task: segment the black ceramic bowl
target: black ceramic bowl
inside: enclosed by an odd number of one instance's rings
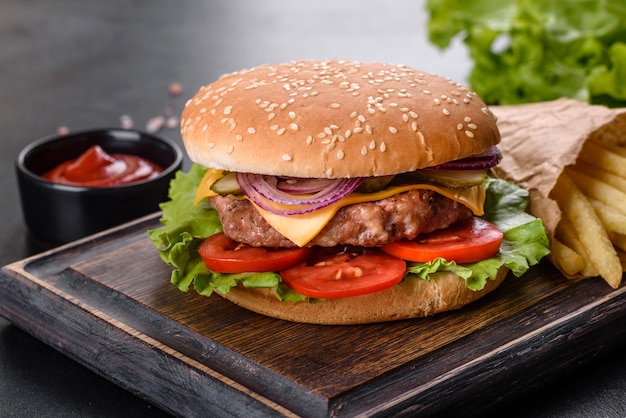
[[[137,131],[121,129],[100,129],[44,138],[29,145],[20,152],[16,164],[17,176],[24,220],[35,241],[47,246],[66,243],[112,227],[159,210],[158,204],[167,199],[169,182],[182,166],[183,151],[169,139]],[[160,174],[150,179],[125,185],[102,187],[87,187],[59,184],[43,179],[41,175],[61,163],[79,156],[93,145],[99,145],[108,153],[119,153],[132,154],[149,159],[164,168]]]

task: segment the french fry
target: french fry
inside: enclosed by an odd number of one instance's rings
[[[573,168],[577,171],[587,175],[605,183],[619,190],[624,193],[626,193],[626,178],[616,175],[600,167],[591,164],[585,161],[577,161]]]
[[[570,177],[570,170],[560,176],[552,192],[553,196],[563,212],[563,216],[569,219],[571,226],[578,236],[585,250],[589,262],[603,279],[613,288],[617,288],[621,281],[623,272],[621,263],[604,227],[598,218],[592,205],[584,194],[588,191],[579,189]],[[586,254],[580,254],[584,259]]]
[[[626,158],[626,147],[624,146],[626,142],[624,138],[624,129],[626,129],[626,125],[623,118],[620,121],[622,125],[621,129],[613,129],[613,133],[606,129],[602,129],[594,133],[589,139],[601,147],[605,148],[609,151]],[[616,126],[612,127],[616,128]]]
[[[579,156],[581,160],[602,168],[614,174],[623,178],[626,178],[626,156],[623,156],[616,152],[611,151],[607,146],[604,146],[595,141],[586,141]]]
[[[626,252],[622,251],[617,251],[618,256],[622,264],[622,266],[623,270],[626,270]]]
[[[561,242],[567,248],[571,249],[577,257],[573,256],[569,259],[564,257],[567,252],[561,252],[557,249],[553,257],[557,266],[567,274],[568,270],[574,271],[573,275],[579,273],[584,277],[594,277],[598,276],[598,272],[591,263],[586,249],[576,232],[572,223],[569,218],[563,216],[560,221],[555,231],[556,235],[551,245],[551,251],[554,251],[554,242]],[[571,261],[576,265],[567,266]],[[579,268],[578,263],[583,265]]]
[[[626,214],[626,193],[625,193],[606,183],[568,167],[564,172],[572,181],[584,194],[609,206],[614,208],[622,213]]]
[[[583,271],[585,264],[583,258],[578,253],[555,237],[552,239],[551,246],[551,256],[558,268],[570,276],[573,276]]]
[[[626,234],[626,214],[623,213],[605,204],[594,199],[589,199],[598,217],[605,228],[608,231],[620,234]]]
[[[626,251],[626,235],[622,234],[614,233],[610,233],[610,238],[614,246],[623,251]]]

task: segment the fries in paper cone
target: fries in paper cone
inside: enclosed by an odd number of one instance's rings
[[[620,285],[626,265],[626,110],[595,106],[569,99],[561,99],[555,101],[513,106],[493,107],[502,136],[500,147],[504,158],[495,173],[500,176],[516,183],[529,190],[531,197],[530,212],[542,219],[551,240],[551,261],[567,278],[576,279],[600,276],[614,289]]]

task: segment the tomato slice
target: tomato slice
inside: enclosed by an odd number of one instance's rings
[[[405,261],[376,249],[338,247],[330,249],[317,248],[308,260],[280,272],[284,283],[294,290],[306,296],[327,299],[357,296],[377,292],[391,287],[401,282],[406,270],[406,265]]]
[[[207,238],[200,244],[198,251],[207,267],[215,272],[228,273],[261,272],[270,272],[282,270],[305,260],[312,250],[308,248],[278,248],[254,247],[242,244],[229,238],[223,233],[217,233]]]
[[[498,253],[503,239],[503,234],[494,224],[477,217],[473,217],[464,221],[454,224],[448,228],[421,235],[413,240],[400,240],[384,246],[382,250],[390,254],[408,261],[425,262],[431,261],[438,257],[459,263],[466,263],[475,262],[489,258]]]

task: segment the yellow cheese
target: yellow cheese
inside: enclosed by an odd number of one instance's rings
[[[196,205],[203,199],[207,197],[212,197],[218,194],[210,188],[214,182],[223,176],[223,170],[220,170],[209,168],[206,172],[197,188],[195,196],[194,205]]]
[[[304,246],[316,236],[332,218],[340,208],[352,204],[380,200],[413,189],[430,189],[459,202],[467,206],[477,215],[482,215],[485,192],[482,185],[464,189],[452,189],[442,188],[428,184],[412,185],[389,187],[381,191],[373,193],[353,193],[326,207],[306,214],[285,216],[266,211],[255,205],[263,217],[273,228],[299,246]],[[284,205],[273,204],[277,208]]]
[[[350,204],[381,200],[412,189],[426,189],[431,190],[458,202],[469,208],[477,217],[484,213],[483,209],[485,197],[485,190],[482,184],[467,188],[448,188],[430,184],[409,184],[411,185],[392,186],[373,193],[353,193],[324,208],[306,214],[284,216],[273,213],[254,205],[264,218],[273,228],[299,246],[304,246],[315,237],[341,208]],[[196,203],[205,197],[216,195],[210,188],[211,184],[221,176],[221,172],[205,175],[196,193]],[[290,206],[267,201],[266,204],[277,209],[286,209]]]

